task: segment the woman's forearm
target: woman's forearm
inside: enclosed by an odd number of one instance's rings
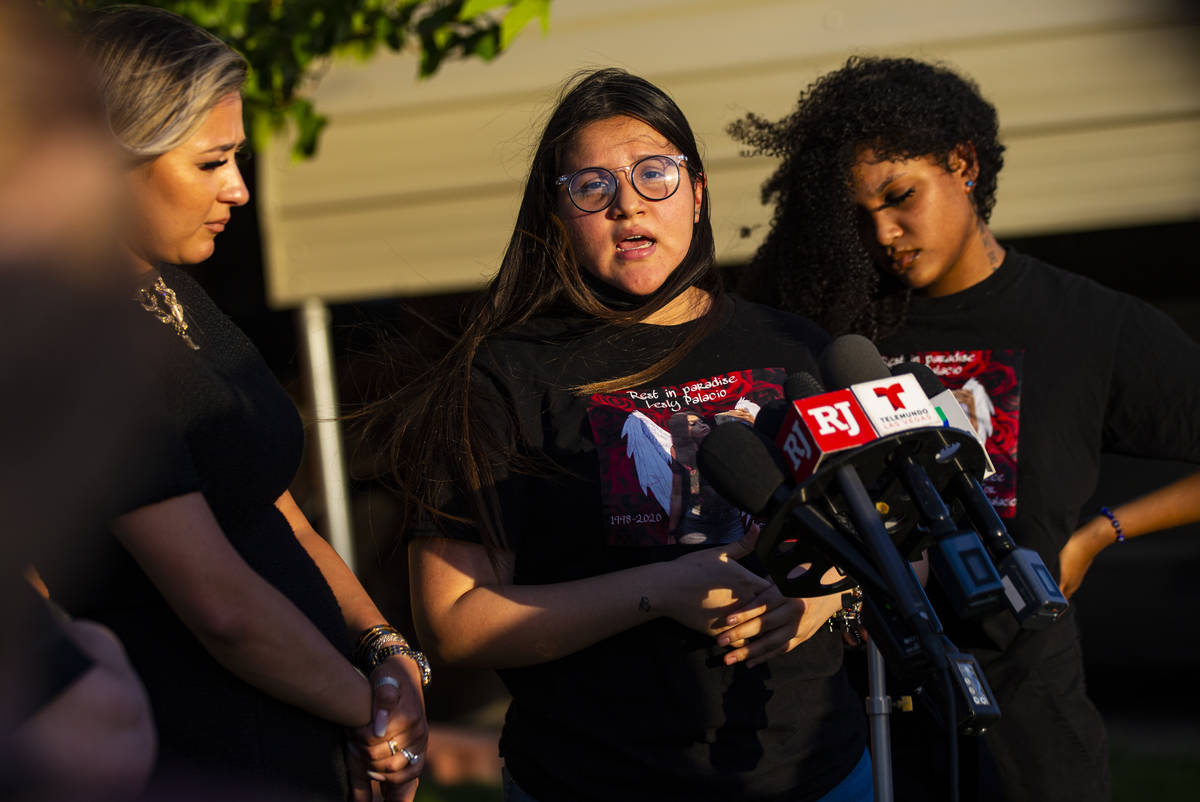
[[[1125,537],[1134,537],[1170,528],[1200,521],[1200,471],[1182,478],[1138,498],[1120,505],[1111,510],[1119,522]],[[1103,526],[1111,526],[1110,522],[1104,519]]]
[[[355,575],[336,551],[311,525],[288,491],[275,504],[287,519],[297,539],[316,565],[335,595],[352,641],[361,633],[372,626],[388,623]],[[389,692],[375,688],[375,705],[388,707],[387,719],[398,717],[406,721],[423,721],[423,678],[419,663],[408,657],[403,656],[387,661],[372,674],[371,681],[379,683],[377,672],[390,672],[395,679],[406,678],[408,685],[403,694],[399,688],[395,692],[404,702],[397,708],[395,703],[385,704],[392,697]],[[416,699],[402,699],[410,692]],[[382,725],[377,718],[373,723],[378,727]]]
[[[249,566],[231,546],[200,493],[192,493],[144,507],[120,517],[113,525],[118,537],[159,590],[172,609],[218,662],[248,683],[273,696],[330,721],[347,726],[361,726],[369,720],[371,709],[370,689],[366,681],[297,607]]]
[[[645,566],[587,579],[552,585],[529,586],[507,585],[481,585],[466,592],[447,608],[418,615],[418,621],[428,621],[433,613],[439,620],[437,627],[418,626],[422,642],[442,661],[453,664],[498,668],[538,664],[566,656],[604,639],[661,615],[654,603],[653,566]]]
[[[668,616],[690,628],[713,635],[724,628],[722,616],[734,606],[754,597],[768,582],[735,562],[749,551],[736,546],[698,551],[672,561],[647,564],[583,579],[544,585],[513,585],[510,571],[498,577],[481,546],[440,539],[425,539],[410,546],[410,568],[415,614],[421,641],[443,662],[497,668],[530,665],[560,658],[659,616]]]
[[[311,525],[289,492],[285,492],[275,504],[287,520],[298,541],[316,565],[333,592],[341,609],[349,634],[353,636],[374,625],[386,623],[386,620],[355,575],[336,551]]]
[[[217,662],[245,681],[274,697],[306,710],[319,717],[347,727],[366,725],[371,715],[371,693],[367,681],[291,602],[274,588],[260,579],[263,586],[247,588],[238,601],[248,614],[235,617],[219,628],[192,627],[193,632]]]
[[[1109,510],[1116,522],[1103,515],[1097,515],[1086,522],[1072,534],[1059,553],[1059,585],[1065,595],[1070,597],[1078,590],[1095,557],[1103,550],[1117,541],[1118,532],[1127,539],[1200,520],[1200,471]]]

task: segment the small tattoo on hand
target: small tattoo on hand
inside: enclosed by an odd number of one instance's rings
[[[646,613],[650,612],[651,606],[649,598],[645,596],[642,596],[639,602],[638,607],[639,611]]]

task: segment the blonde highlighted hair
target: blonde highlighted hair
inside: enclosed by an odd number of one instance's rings
[[[120,145],[137,160],[152,159],[182,144],[200,127],[209,111],[226,97],[240,92],[247,76],[247,64],[243,57],[211,33],[177,14],[158,8],[122,5],[104,8],[91,15],[83,27],[84,47],[94,65],[112,133]]]

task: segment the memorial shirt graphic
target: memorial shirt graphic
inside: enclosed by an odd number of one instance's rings
[[[698,446],[716,425],[752,425],[762,405],[783,397],[784,368],[763,368],[728,373],[672,386],[664,386],[591,396],[587,409],[600,463],[602,501],[608,546],[698,545],[728,543],[738,539],[746,532],[748,517],[725,500],[700,475],[695,463]]]
[[[1016,515],[1020,400],[1023,350],[979,350],[927,351],[888,356],[887,360],[891,365],[905,360],[927,365],[953,393],[981,436],[986,438],[986,448],[996,470],[995,474],[982,483],[989,500],[1002,518],[1011,518]]]

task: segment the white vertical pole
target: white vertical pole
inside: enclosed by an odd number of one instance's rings
[[[338,415],[337,393],[330,333],[330,313],[324,302],[315,296],[306,299],[301,310],[303,348],[315,418],[315,430],[320,482],[325,504],[326,520],[323,528],[325,536],[351,570],[355,570],[353,539],[348,499],[347,480]]]

